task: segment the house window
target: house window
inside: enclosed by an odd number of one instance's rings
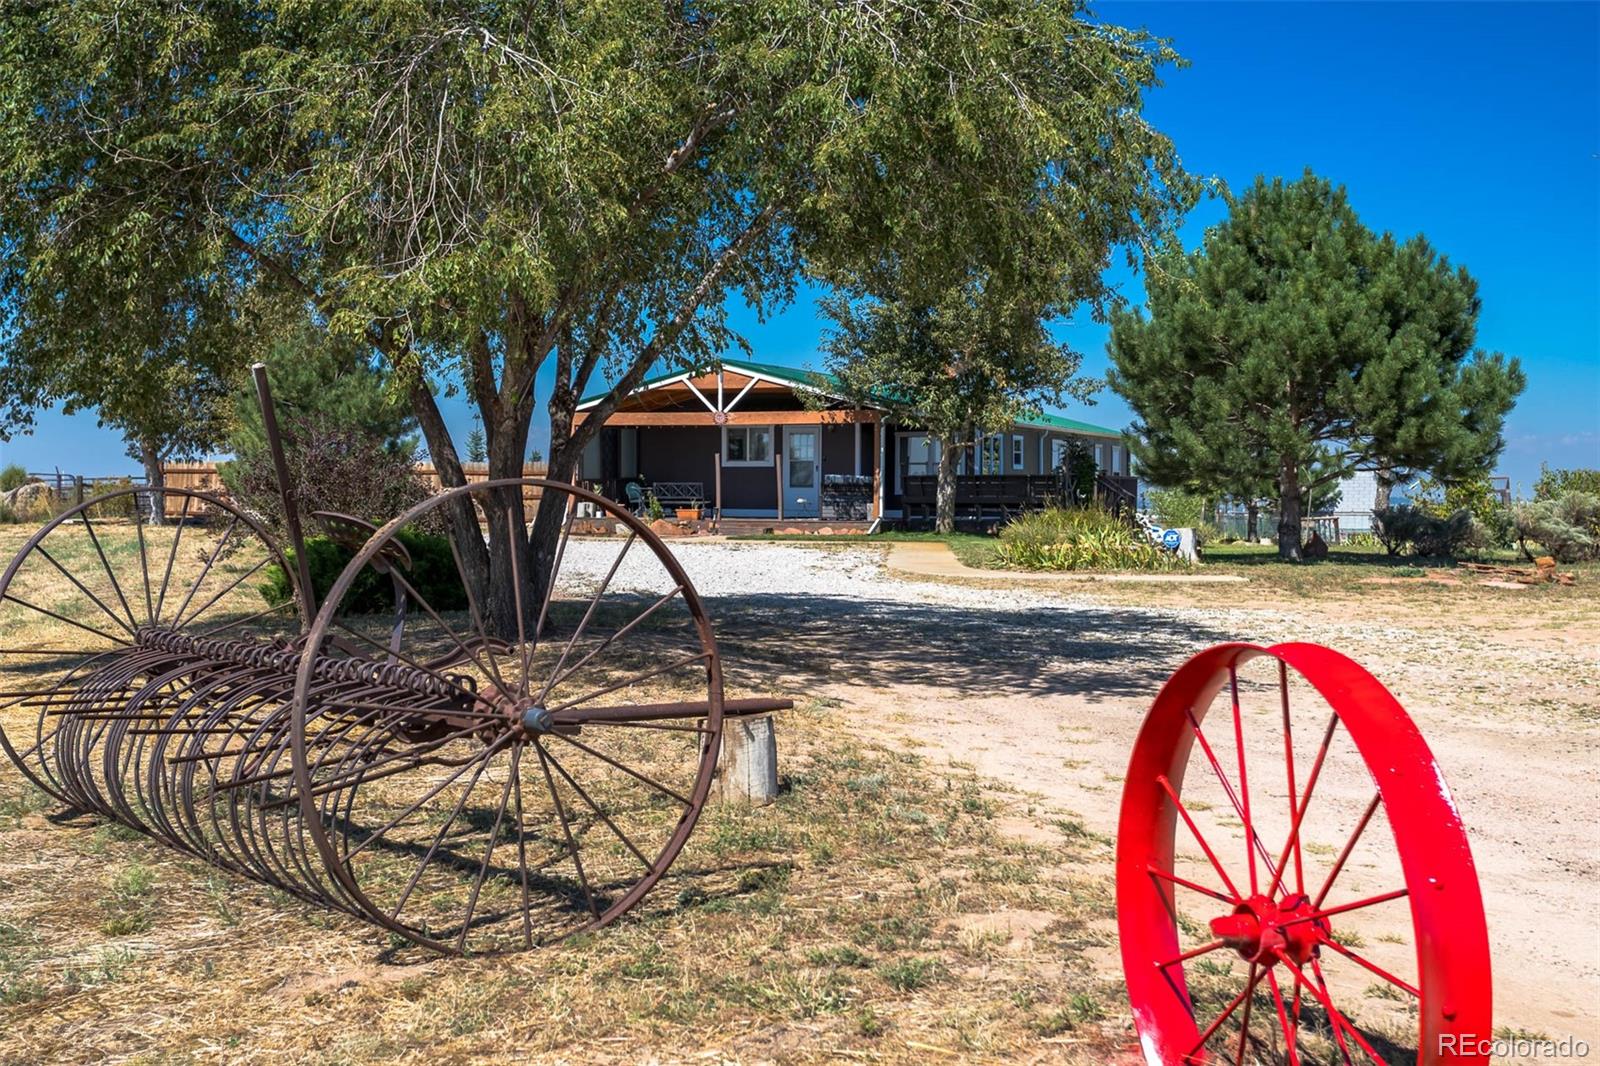
[[[979,446],[978,465],[978,473],[985,475],[996,475],[1004,472],[1004,457],[1005,437],[1001,435],[988,435],[981,438]]]
[[[723,432],[723,465],[736,466],[769,466],[773,464],[773,427],[769,425],[725,426]]]
[[[1051,442],[1051,457],[1050,470],[1059,470],[1065,463],[1069,454],[1069,440],[1054,438]]]
[[[940,456],[940,444],[925,433],[900,434],[898,454],[899,459],[896,481],[896,492],[903,492],[903,478],[909,476],[937,476]]]
[[[1025,439],[1020,435],[1014,435],[1011,439],[1011,466],[1014,471],[1020,471],[1024,469],[1025,465],[1024,453]]]

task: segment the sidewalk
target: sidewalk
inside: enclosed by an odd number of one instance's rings
[[[1248,579],[1235,575],[1216,575],[1181,573],[1139,574],[1133,573],[1035,572],[981,569],[968,566],[959,560],[947,545],[939,542],[897,542],[890,545],[887,563],[890,570],[918,576],[1055,583],[1089,583],[1094,582],[1160,584],[1243,584]]]

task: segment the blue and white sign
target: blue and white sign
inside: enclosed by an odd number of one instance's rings
[[[1175,551],[1180,547],[1182,539],[1180,531],[1176,529],[1165,529],[1161,535],[1161,543],[1166,549]]]

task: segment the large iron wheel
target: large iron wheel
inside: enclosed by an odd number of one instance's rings
[[[372,921],[432,950],[478,953],[535,946],[606,924],[640,901],[678,856],[706,800],[719,748],[723,709],[722,677],[712,628],[685,570],[656,535],[626,510],[598,495],[544,479],[506,479],[453,489],[415,507],[371,537],[334,584],[311,627],[293,701],[293,776],[301,823],[343,896]],[[514,573],[515,622],[495,624],[488,605],[473,598],[456,545],[437,574],[402,543],[402,534],[469,505],[483,522],[504,522],[509,537],[526,535],[503,502],[510,492],[563,493],[567,512],[542,596],[518,559]],[[378,611],[371,585],[374,570],[393,583],[393,599]]]
[[[1209,649],[1180,668],[1161,690],[1139,734],[1125,783],[1117,848],[1117,912],[1124,970],[1141,1044],[1149,1063],[1227,1062],[1458,1063],[1487,1061],[1465,1037],[1492,1033],[1488,940],[1481,898],[1465,832],[1441,771],[1411,718],[1373,675],[1337,652],[1311,644],[1229,645]],[[1208,731],[1207,710],[1222,701],[1224,720]]]
[[[255,520],[214,495],[180,488],[126,488],[97,497],[62,512],[31,536],[0,576],[0,656],[7,682],[0,707],[0,747],[34,784],[66,805],[107,815],[190,851],[209,852],[211,846],[174,815],[169,800],[178,784],[168,771],[192,772],[200,762],[168,762],[176,748],[210,735],[209,706],[202,694],[216,688],[218,670],[193,654],[195,642],[255,641],[285,646],[303,631],[297,597],[267,603],[258,588],[274,564],[287,574],[282,554]]]

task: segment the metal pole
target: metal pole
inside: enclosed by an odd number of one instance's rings
[[[286,526],[295,558],[297,574],[306,620],[310,621],[317,613],[315,592],[312,585],[295,495],[289,478],[287,462],[271,396],[265,364],[256,362],[251,368],[263,421],[263,425],[272,459]]]

